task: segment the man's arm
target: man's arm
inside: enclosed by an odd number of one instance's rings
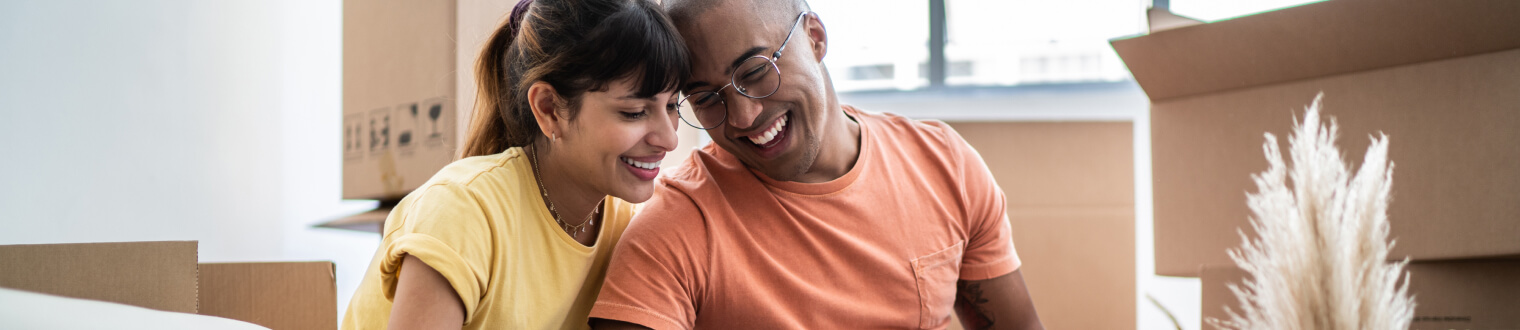
[[[957,282],[957,293],[954,306],[957,314],[966,329],[1044,329],[1040,322],[1024,281],[1020,269],[1011,273],[987,280],[971,281],[962,280]]]

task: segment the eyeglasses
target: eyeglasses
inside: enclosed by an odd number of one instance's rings
[[[714,90],[689,94],[682,98],[679,105],[679,114],[683,122],[695,128],[705,130],[714,128],[724,123],[728,114],[728,108],[721,91],[731,86],[741,95],[753,99],[761,99],[773,95],[780,87],[780,73],[777,63],[793,33],[808,12],[800,13],[778,49],[769,57],[762,55],[756,55],[744,60],[735,68],[730,77],[730,83]]]

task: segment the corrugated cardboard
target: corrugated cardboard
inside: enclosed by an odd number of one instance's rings
[[[0,245],[0,287],[10,288],[67,297],[88,299],[119,303],[172,312],[196,313],[197,293],[197,243],[193,241],[175,241],[171,242],[141,242],[17,245]]]
[[[193,241],[23,245],[0,245],[0,287],[78,298],[120,303],[159,310],[217,316],[249,322],[276,329],[333,329],[337,327],[336,294],[332,262],[227,263],[197,264],[197,242]]]
[[[1049,329],[1134,329],[1136,319],[1133,138],[1132,124],[1127,122],[966,122],[951,124],[980,154],[1007,197],[1007,209],[1013,233],[1013,242],[1023,264],[1021,270],[1043,324]]]
[[[347,199],[398,199],[424,182],[456,156],[462,129],[469,116],[456,114],[461,105],[474,100],[456,100],[456,1],[344,1],[343,76],[343,128],[344,182],[343,197]]]
[[[338,325],[333,263],[329,262],[273,262],[269,263],[200,263],[200,314],[216,316],[245,321],[274,329],[336,329]]]
[[[1520,315],[1516,309],[1520,304],[1520,267],[1520,260],[1473,260],[1469,261],[1427,262],[1411,263],[1408,268],[1409,289],[1417,304],[1411,329],[1466,329],[1479,330],[1502,329],[1520,329]],[[1202,269],[1202,316],[1204,320],[1211,318],[1224,319],[1228,317],[1224,308],[1228,307],[1238,312],[1239,304],[1232,292],[1228,290],[1227,283],[1239,284],[1249,276],[1244,271],[1232,266],[1210,266]]]
[[[1359,164],[1372,133],[1383,132],[1390,136],[1390,159],[1395,163],[1393,201],[1390,208],[1391,236],[1398,240],[1393,256],[1427,260],[1493,257],[1520,254],[1520,180],[1520,71],[1520,1],[1381,1],[1339,0],[1312,4],[1220,22],[1190,26],[1111,42],[1152,101],[1151,120],[1157,275],[1196,276],[1200,265],[1230,265],[1225,250],[1240,244],[1236,228],[1249,229],[1245,194],[1255,189],[1249,176],[1267,168],[1261,147],[1264,131],[1286,138],[1294,119],[1318,92],[1325,92],[1324,111],[1341,123],[1339,145],[1351,163]]]

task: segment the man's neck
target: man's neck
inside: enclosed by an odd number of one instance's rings
[[[797,182],[818,183],[831,181],[843,176],[853,169],[859,157],[861,148],[861,129],[860,124],[839,106],[835,106],[824,134],[821,138],[818,154],[815,161],[806,172],[797,177]]]

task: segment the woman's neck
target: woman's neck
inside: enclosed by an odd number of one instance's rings
[[[594,187],[588,183],[577,180],[586,176],[569,173],[570,169],[562,159],[563,154],[558,154],[545,142],[538,142],[530,147],[530,157],[536,157],[538,163],[536,165],[540,182],[547,195],[547,200],[564,223],[568,225],[578,225],[584,223],[588,217],[605,197],[605,194],[595,191]]]

